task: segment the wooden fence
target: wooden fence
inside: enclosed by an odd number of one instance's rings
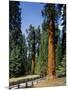
[[[25,83],[26,84],[25,87],[26,88],[30,87],[28,85],[29,80],[31,83],[31,87],[33,87],[33,86],[35,79],[37,83],[38,81],[36,80],[40,79],[40,75],[28,75],[28,76],[16,78],[11,78],[9,81],[9,89],[12,89],[16,84],[16,88],[21,88],[21,83]]]

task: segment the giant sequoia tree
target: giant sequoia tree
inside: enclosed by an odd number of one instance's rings
[[[29,41],[31,45],[30,44],[31,47],[29,48],[31,48],[29,52],[28,50],[29,54],[31,50],[32,63],[31,70],[32,74],[34,74],[35,70],[35,48],[36,50],[35,45],[35,28],[31,25],[30,24],[28,31],[28,41]]]
[[[43,14],[44,18],[47,18],[48,26],[48,37],[49,35],[48,39],[49,37],[48,42],[48,79],[54,79],[56,76],[56,66],[55,53],[55,39],[54,41],[55,37],[55,28],[56,22],[58,18],[59,14],[58,9],[59,11],[58,6],[59,5],[51,4],[46,4],[45,3],[44,8],[42,12],[42,16]]]

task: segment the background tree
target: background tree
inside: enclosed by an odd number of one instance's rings
[[[63,12],[62,17],[63,23],[62,24],[63,28],[62,33],[62,51],[63,61],[63,65],[65,73],[66,75],[66,5],[64,3],[63,8]]]
[[[35,44],[36,47],[36,57],[40,56],[39,55],[40,44],[41,34],[41,30],[39,25],[35,31],[35,35],[36,41],[35,39],[36,45]]]
[[[59,68],[60,64],[61,66],[62,58],[62,46],[61,39],[62,38],[58,37],[58,41],[56,51],[56,66],[58,70]]]
[[[63,24],[62,22],[63,27],[62,36],[62,45],[63,51],[63,55],[66,54],[66,50],[65,52],[66,48],[66,5],[63,5],[63,12],[62,16]]]
[[[13,77],[23,75],[25,74],[24,69],[25,71],[25,65],[24,65],[26,57],[26,55],[25,46],[24,48],[25,44],[25,38],[22,34],[21,29],[21,10],[19,6],[20,4],[17,0],[16,2],[14,1],[9,1],[9,72],[10,70],[9,74],[10,72],[10,77]],[[23,55],[24,53],[25,55]]]
[[[35,28],[31,25],[30,24],[28,31],[28,40],[30,41],[31,45],[30,44],[31,48],[31,54],[32,58],[31,56],[32,60],[32,64],[31,71],[33,75],[35,71],[35,49],[36,51],[35,44]]]
[[[48,48],[47,50],[48,46],[48,37],[47,26],[47,22],[46,24],[45,19],[42,24],[42,30],[40,36],[40,42],[39,55],[37,59],[38,59],[36,65],[36,73],[42,75],[40,76],[45,76],[47,73],[47,64],[48,52]]]

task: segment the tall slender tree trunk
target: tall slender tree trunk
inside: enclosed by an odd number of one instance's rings
[[[35,71],[35,54],[33,54],[32,57],[32,71],[31,71],[33,75]]]
[[[33,75],[35,71],[35,32],[33,30],[33,37],[32,50],[32,69],[31,67],[32,71],[31,71]]]
[[[55,54],[55,48],[54,37],[55,33],[54,22],[51,20],[50,19],[49,26],[49,31],[48,29],[49,35],[48,48],[48,79],[55,79],[56,77],[56,67]]]

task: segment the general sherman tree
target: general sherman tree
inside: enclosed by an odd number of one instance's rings
[[[48,25],[48,37],[49,35],[48,44],[48,73],[47,71],[48,75],[48,79],[55,79],[56,77],[56,62],[55,57],[56,59],[55,54],[55,40],[54,42],[55,36],[55,27],[57,19],[58,17],[59,19],[59,11],[58,7],[60,6],[53,4],[46,4],[45,3],[44,8],[42,12],[42,16],[43,14],[44,20],[46,18]]]

